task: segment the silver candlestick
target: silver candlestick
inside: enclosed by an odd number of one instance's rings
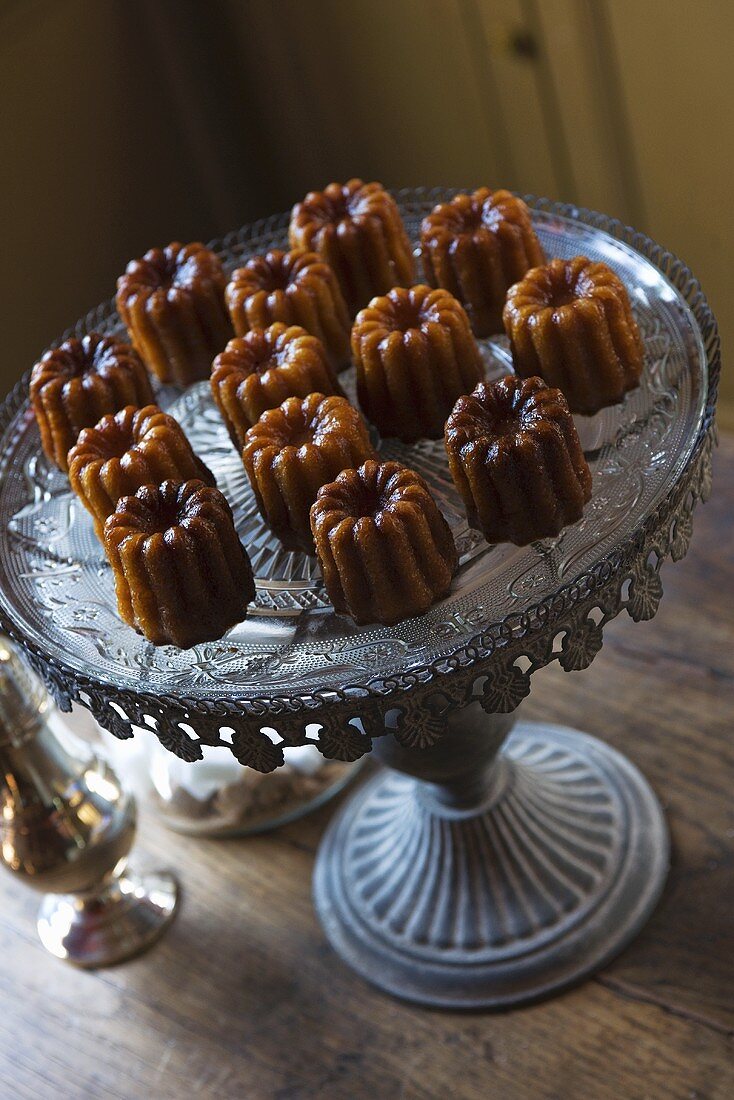
[[[40,681],[21,661],[6,639],[0,637],[0,863],[30,886],[45,892],[38,919],[38,931],[44,947],[55,956],[90,969],[120,962],[146,949],[161,933],[175,914],[178,902],[178,885],[170,873],[134,874],[126,865],[135,834],[136,814],[134,799],[123,790],[114,772],[96,756],[92,747],[70,734],[58,719],[58,713]]]

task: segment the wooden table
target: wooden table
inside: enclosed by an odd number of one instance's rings
[[[640,765],[668,810],[675,857],[665,896],[645,931],[623,955],[593,980],[546,1003],[498,1015],[467,1015],[422,1011],[393,1001],[364,984],[329,949],[312,910],[310,884],[315,849],[334,806],[275,833],[248,841],[195,841],[173,835],[149,819],[142,822],[140,854],[178,869],[186,891],[181,917],[150,955],[96,975],[76,971],[46,956],[35,937],[35,897],[7,876],[0,880],[0,1074],[4,1095],[26,1100],[234,1098],[252,1100],[439,1098],[591,1100],[683,1097],[698,1100],[734,1097],[734,752],[732,741],[734,697],[734,436],[718,450],[713,498],[696,512],[692,549],[684,563],[663,567],[666,595],[656,620],[638,625],[621,616],[606,630],[604,650],[588,671],[570,676],[555,666],[538,673],[522,713],[576,726],[607,739]]]

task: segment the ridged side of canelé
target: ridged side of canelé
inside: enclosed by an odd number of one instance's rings
[[[577,257],[569,261],[557,260],[531,271],[509,290],[504,311],[504,325],[510,341],[515,371],[523,377],[539,375],[549,384],[562,390],[573,412],[590,415],[623,399],[625,393],[638,386],[644,365],[644,347],[625,286],[607,264],[594,262],[584,257]]]
[[[464,502],[470,526],[481,530],[488,542],[511,542],[521,546],[542,538],[556,536],[566,526],[579,520],[591,495],[592,478],[566,401],[560,390],[548,387],[539,377],[522,380],[511,374],[495,382],[480,384],[471,395],[460,397],[446,423],[445,442],[452,477]]]
[[[396,437],[405,442],[442,437],[445,419],[458,396],[470,391],[484,375],[481,356],[463,307],[448,291],[420,285],[408,289],[394,288],[385,296],[374,299],[357,317],[352,332],[352,352],[357,374],[358,397],[362,409],[384,437]]]
[[[247,433],[242,458],[262,516],[286,548],[314,554],[314,547],[310,524],[310,510],[322,485],[333,480],[342,470],[359,465],[375,455],[366,424],[359,413],[345,398],[314,393],[303,400],[288,398],[279,408],[267,411]]]
[[[123,620],[156,645],[172,644],[182,648],[217,639],[246,616],[248,603],[254,599],[255,589],[249,558],[237,535],[229,505],[220,491],[195,480],[184,482],[168,480],[158,487],[147,485],[120,500],[106,522],[104,532],[105,549],[113,571],[119,612]]]
[[[214,475],[196,455],[178,422],[153,404],[140,409],[129,406],[115,414],[102,418],[95,427],[82,430],[68,457],[70,483],[76,494],[93,517],[98,538],[103,539],[104,524],[121,497],[131,495],[145,484],[159,485],[166,480],[188,481],[195,478],[212,487],[215,483]]]
[[[226,288],[225,299],[236,335],[241,336],[253,329],[265,329],[277,321],[289,326],[297,325],[322,342],[333,368],[338,371],[349,367],[351,319],[334,271],[314,252],[297,249],[288,252],[274,250],[252,258],[242,267],[234,271]]]
[[[338,395],[342,393],[321,341],[298,326],[291,326],[278,322],[263,330],[252,330],[230,341],[224,351],[214,360],[210,382],[213,396],[235,447],[241,452],[248,429],[254,425],[265,411],[278,407],[288,396],[303,398],[311,394]]]
[[[332,268],[339,282],[351,317],[375,295],[383,294],[395,286],[408,286],[414,282],[414,262],[412,248],[395,201],[379,182],[365,183],[359,179],[351,179],[345,184],[331,183],[321,192],[311,192],[293,208],[289,230],[290,247],[315,251]]]
[[[482,188],[471,194],[459,194],[449,202],[438,205],[423,221],[421,229],[421,257],[426,280],[430,285],[447,289],[464,305],[476,337],[486,337],[503,331],[502,313],[507,290],[531,268],[544,263],[545,256],[534,230],[527,205],[508,191]]]
[[[208,377],[212,360],[233,334],[224,299],[226,279],[219,257],[200,243],[183,244],[174,242],[163,249],[150,249],[142,258],[130,262],[124,275],[118,279],[116,303],[118,311],[129,332],[132,342],[149,368],[163,382],[186,384]]]
[[[106,414],[113,414],[128,405],[142,406],[153,402],[153,395],[149,377],[142,361],[131,346],[94,332],[79,339],[69,339],[56,348],[48,350],[33,367],[30,384],[30,398],[39,429],[43,450],[47,457],[63,471],[68,469],[67,456],[82,429],[93,426]]]
[[[448,593],[459,559],[452,534],[421,476],[398,463],[369,461],[358,469],[349,469],[321,489],[311,511],[311,527],[328,596],[336,610],[350,615],[358,623],[380,622],[388,625],[421,613]]]

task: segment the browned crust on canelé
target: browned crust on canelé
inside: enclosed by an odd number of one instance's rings
[[[167,480],[160,486],[144,485],[134,495],[123,497],[106,521],[104,532],[105,549],[113,571],[119,612],[123,620],[156,645],[172,644],[184,648],[220,638],[230,627],[246,618],[247,606],[256,594],[249,558],[235,531],[231,509],[221,492],[194,479],[186,482]]]
[[[44,454],[64,472],[68,469],[67,456],[82,429],[93,426],[106,414],[113,414],[127,405],[147,405],[153,401],[150,379],[140,358],[130,345],[96,333],[91,333],[79,339],[68,339],[56,348],[48,350],[33,367],[30,384],[30,397],[39,429]]]
[[[149,368],[163,382],[186,384],[209,377],[212,360],[232,335],[232,328],[224,303],[226,278],[220,259],[200,242],[185,244],[174,242],[162,249],[156,247],[128,264],[125,274],[118,279],[116,303],[118,311],[129,332],[132,342]]]
[[[310,192],[292,210],[289,235],[291,247],[308,249],[318,253],[333,270],[338,280],[351,317],[375,295],[383,294],[396,285],[410,286],[414,281],[414,263],[411,245],[394,199],[379,182],[365,183],[359,179],[351,179],[346,184],[331,183],[321,192]]]
[[[455,297],[445,290],[419,285],[408,289],[394,288],[385,296],[374,299],[357,317],[352,332],[352,351],[356,369],[359,402],[367,417],[376,425],[382,436],[398,438],[405,442],[442,436],[445,419],[458,396],[471,390],[483,375],[482,360],[465,311]]]
[[[341,389],[320,340],[300,327],[277,322],[263,330],[252,330],[230,341],[225,349],[214,361],[211,378],[211,390],[233,443],[240,453],[244,445],[246,433],[266,410],[278,407],[288,396],[303,398],[311,394],[342,395]]]
[[[264,329],[277,321],[289,326],[297,325],[322,342],[333,368],[338,371],[349,366],[351,321],[339,284],[333,271],[315,252],[297,249],[286,252],[275,249],[254,257],[243,266],[234,271],[226,288],[225,299],[236,335],[241,336],[253,329]]]
[[[421,613],[448,593],[459,561],[452,533],[421,476],[398,463],[369,461],[358,469],[349,469],[321,489],[311,511],[311,524],[318,557],[329,597],[336,610],[351,615],[357,623],[378,622],[388,625]]]
[[[333,480],[342,470],[359,465],[375,454],[364,420],[345,398],[315,393],[304,399],[289,398],[276,409],[267,411],[247,433],[242,458],[262,516],[286,548],[313,554],[314,548],[309,519],[310,509],[321,486]]]
[[[579,256],[571,260],[556,260],[532,270],[509,290],[504,311],[504,325],[511,344],[514,368],[523,378],[539,374],[548,384],[562,389],[573,412],[591,415],[606,406],[621,402],[626,392],[638,386],[644,365],[644,347],[625,286],[616,274],[605,264]]]
[[[548,387],[539,377],[524,380],[509,374],[495,382],[479,384],[471,395],[460,397],[446,423],[445,442],[452,476],[465,505],[470,526],[482,531],[488,542],[510,542],[521,545],[559,534],[564,527],[579,520],[591,495],[592,480],[567,403],[560,390]]]
[[[69,477],[73,489],[94,519],[96,533],[102,540],[105,522],[121,497],[133,494],[145,484],[159,485],[167,479],[182,481],[197,479],[212,487],[215,483],[214,476],[204,463],[196,456],[183,430],[175,419],[151,404],[141,409],[129,406],[115,414],[103,417],[95,427],[84,429],[68,455]]]
[[[503,331],[502,314],[507,290],[530,269],[545,262],[544,253],[533,228],[529,209],[525,203],[507,190],[492,191],[486,187],[469,194],[456,195],[451,201],[437,205],[423,220],[421,230],[421,258],[426,280],[429,284],[447,289],[464,305],[476,337],[486,337]]]

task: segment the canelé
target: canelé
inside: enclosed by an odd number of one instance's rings
[[[241,336],[253,329],[265,329],[275,322],[300,326],[323,343],[332,366],[337,371],[349,367],[350,349],[349,344],[351,320],[334,272],[316,253],[299,249],[286,252],[275,250],[254,257],[233,273],[225,291],[225,298],[236,335]]]
[[[230,508],[222,493],[198,480],[181,481],[167,480],[160,486],[144,485],[133,495],[121,498],[104,526],[105,549],[113,571],[119,613],[124,621],[156,645],[170,644],[183,648],[220,638],[228,629],[245,618],[248,603],[254,599],[255,589],[249,558],[236,533]]]
[[[348,614],[358,623],[378,622],[388,625],[421,613],[448,593],[457,565],[457,552],[452,533],[421,476],[396,462],[368,461],[359,468],[341,472],[334,482],[321,488],[311,511],[311,524],[318,558],[329,598],[337,611]]]
[[[216,484],[212,473],[196,455],[178,422],[154,405],[148,405],[141,409],[129,406],[115,414],[103,417],[95,427],[83,429],[68,456],[69,478],[73,489],[94,519],[96,533],[102,540],[105,521],[121,497],[133,494],[145,484],[159,485],[167,479],[184,481],[198,479],[210,486]]]
[[[235,447],[241,453],[246,433],[265,411],[277,407],[289,396],[305,398],[312,392],[327,395],[341,395],[341,390],[320,340],[299,327],[278,322],[263,330],[252,330],[230,341],[225,349],[214,361],[210,382],[213,395]]]
[[[289,239],[292,248],[303,248],[317,252],[333,270],[339,282],[351,317],[374,296],[385,293],[396,285],[407,286],[414,282],[414,263],[411,245],[395,201],[379,182],[365,183],[356,177],[343,184],[331,183],[321,192],[311,192],[293,208],[290,222]]]
[[[621,401],[626,393],[639,384],[644,364],[644,347],[625,286],[619,278],[606,264],[578,256],[571,260],[558,259],[532,270],[509,290],[504,311],[504,324],[510,343],[515,371],[522,377],[541,376],[549,385],[562,389],[572,412],[588,415]]]
[[[373,299],[369,306],[359,313],[352,331],[352,350],[357,376],[358,399],[365,415],[375,424],[382,436],[398,438],[405,442],[442,437],[445,419],[458,396],[469,392],[484,375],[481,356],[463,307],[448,291],[420,285],[409,289],[393,288],[387,295]]]
[[[556,535],[566,526],[579,520],[591,495],[592,479],[566,400],[560,390],[548,387],[540,377],[523,379],[510,375],[490,383],[481,383],[471,395],[460,397],[446,423],[445,442],[452,477],[464,502],[470,526],[482,531],[489,543],[510,542],[521,545]]]
[[[48,350],[32,370],[30,385],[30,397],[39,429],[44,454],[64,472],[68,469],[67,456],[82,429],[93,426],[106,414],[113,414],[128,405],[142,406],[152,403],[153,397],[149,376],[137,353],[129,345],[96,333],[91,333],[80,339],[69,339],[56,348]]]
[[[533,228],[529,210],[523,201],[505,190],[492,191],[486,187],[469,194],[456,195],[451,201],[438,205],[423,221],[421,229],[421,257],[426,280],[429,284],[447,289],[464,305],[476,336],[484,337],[503,332],[502,315],[507,290],[530,269],[544,262],[543,251]]]
[[[220,259],[201,243],[184,244],[175,241],[163,249],[155,248],[128,264],[125,274],[118,279],[116,300],[117,308],[133,343],[148,367],[164,383],[186,384],[208,377],[214,356],[223,349],[233,332],[224,301],[226,279]]]
[[[242,458],[262,516],[285,548],[313,554],[314,548],[309,519],[310,509],[321,486],[333,480],[342,470],[359,465],[374,455],[367,427],[358,411],[343,397],[314,393],[303,399],[289,398],[277,408],[267,411],[247,433]]]

